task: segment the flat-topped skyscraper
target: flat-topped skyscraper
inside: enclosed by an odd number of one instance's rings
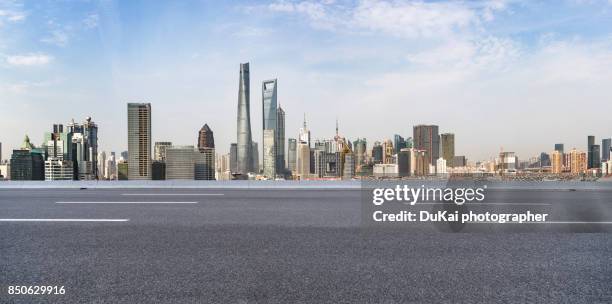
[[[239,86],[238,104],[237,115],[237,165],[236,172],[242,174],[246,174],[252,171],[253,158],[252,151],[252,137],[250,119],[250,86],[249,63],[240,63]]]
[[[152,180],[151,163],[151,103],[128,103],[127,107],[128,109],[128,180]]]

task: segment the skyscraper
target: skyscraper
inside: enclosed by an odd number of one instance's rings
[[[452,133],[444,133],[440,135],[440,141],[442,153],[442,157],[446,162],[446,166],[449,167],[453,167],[453,163],[452,162],[455,155],[455,141],[454,134]]]
[[[294,138],[289,138],[288,141],[288,147],[287,164],[288,170],[294,174],[296,170],[297,144],[297,140]]]
[[[215,180],[215,148],[201,148],[195,151],[194,160],[195,170],[194,168],[195,180]]]
[[[605,138],[607,139],[602,139],[601,152],[601,160],[602,162],[606,162],[610,160],[611,147],[612,139],[610,138]],[[1,157],[0,159],[1,161]]]
[[[564,169],[563,162],[563,153],[558,150],[554,150],[552,154],[552,159],[551,161],[552,169],[551,169],[553,174],[560,174],[562,173]]]
[[[260,168],[258,143],[256,142],[252,142],[251,150],[252,152],[252,160],[251,171],[257,173],[261,172],[260,171]]]
[[[554,145],[554,151],[559,151],[562,156],[564,153],[564,144],[560,143]]]
[[[276,177],[277,172],[276,169],[276,153],[275,138],[275,134],[274,130],[270,129],[264,129],[263,132],[263,172],[264,176],[272,178]]]
[[[128,113],[128,179],[133,180],[149,180],[152,178],[151,169],[151,103],[127,103]]]
[[[276,168],[277,174],[285,174],[286,169],[285,164],[285,113],[283,109],[279,105],[277,111],[277,122],[276,143],[275,141],[276,149]]]
[[[413,145],[415,149],[421,150],[425,150],[427,159],[431,165],[436,165],[436,161],[439,157],[439,142],[438,125],[418,125],[413,127]]]
[[[277,172],[276,167],[277,167],[276,158],[277,155],[276,138],[278,131],[277,120],[278,116],[277,111],[277,79],[264,81],[262,85],[262,102],[263,124],[262,132],[263,136],[263,171],[265,176],[273,178],[275,177]]]
[[[230,151],[229,155],[230,159],[229,161],[230,165],[229,164],[229,169],[231,173],[236,173],[237,171],[237,144],[235,143],[231,143],[230,147]]]
[[[587,139],[587,169],[595,168],[599,168],[600,166],[600,147],[599,145],[595,145],[595,136],[590,135]]]
[[[214,139],[213,132],[206,123],[199,131],[198,140],[198,151],[195,152],[194,160],[195,164],[195,180],[215,180],[215,156]]]
[[[246,174],[252,171],[253,160],[252,145],[252,139],[250,119],[250,86],[249,63],[240,63],[239,88],[238,100],[237,121],[237,165],[236,172],[242,174]]]
[[[206,124],[200,129],[198,137],[198,148],[199,150],[203,150],[205,148],[215,148],[214,143],[214,139],[213,132],[207,124]]]
[[[356,168],[356,172],[360,172],[361,170],[361,166],[362,166],[366,163],[367,151],[367,142],[365,138],[361,139],[358,138],[358,139],[354,141],[354,148],[355,158]]]
[[[398,154],[399,153],[401,149],[406,147],[406,143],[405,139],[401,136],[397,134],[395,134],[394,137],[393,148],[394,146],[394,154]]]

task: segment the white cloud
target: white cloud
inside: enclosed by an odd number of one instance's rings
[[[68,41],[69,41],[69,37],[68,33],[62,30],[56,29],[51,32],[49,36],[42,38],[41,41],[47,43],[62,47],[67,45]]]
[[[90,14],[83,19],[83,23],[85,26],[85,27],[90,29],[93,28],[97,27],[99,22],[99,15],[97,14]]]
[[[9,64],[15,66],[38,66],[45,65],[51,62],[53,58],[51,56],[44,54],[37,54],[32,53],[28,54],[22,55],[17,55],[7,56],[6,61]]]
[[[282,0],[271,3],[267,7],[270,11],[278,13],[304,15],[313,27],[362,32],[381,33],[399,37],[414,38],[427,38],[452,35],[458,32],[476,30],[484,22],[493,21],[495,14],[507,9],[510,0],[491,0],[477,3],[458,1],[438,1],[434,2],[401,0],[361,0],[351,4],[339,3],[332,1],[291,1]]]
[[[476,14],[469,8],[458,2],[436,2],[428,3],[424,2],[386,1],[361,1],[352,14],[352,23],[359,28],[399,36],[412,38],[419,37],[430,37],[440,35],[447,35],[453,32],[474,24],[477,20]]]

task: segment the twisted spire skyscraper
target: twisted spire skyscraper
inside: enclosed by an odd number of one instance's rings
[[[240,63],[239,89],[237,119],[237,173],[246,174],[252,171],[253,156],[252,149],[252,139],[250,119],[250,88],[249,63]]]

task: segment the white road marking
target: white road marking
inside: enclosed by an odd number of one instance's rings
[[[127,222],[130,220],[128,219],[40,219],[32,218],[30,219],[0,219],[0,222]]]
[[[124,193],[121,195],[126,196],[224,196],[224,194],[222,193]]]
[[[138,202],[136,201],[132,202],[128,202],[100,201],[92,201],[88,202],[80,201],[82,202],[76,201],[72,201],[74,202],[65,201],[67,202],[56,202],[56,204],[198,204],[198,202],[153,202],[147,201]]]

